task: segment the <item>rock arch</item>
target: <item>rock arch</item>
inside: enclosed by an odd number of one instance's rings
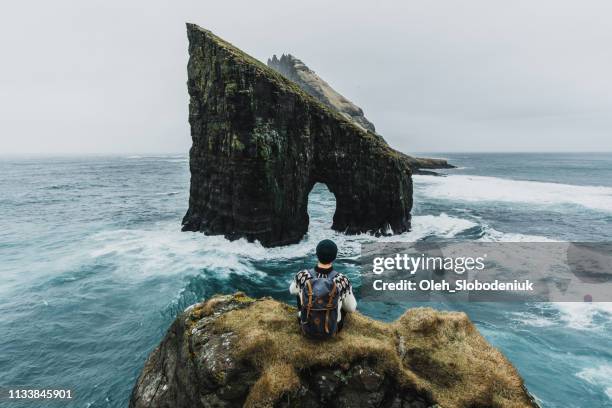
[[[231,239],[245,237],[250,240],[259,240],[264,246],[276,246],[298,242],[308,229],[307,196],[316,182],[325,183],[336,198],[336,212],[333,219],[333,229],[351,234],[364,232],[377,233],[400,233],[409,229],[412,203],[412,186],[410,166],[405,156],[389,147],[381,136],[361,128],[316,100],[283,76],[208,31],[189,23],[187,27],[189,41],[188,88],[190,97],[189,116],[193,144],[190,153],[191,182],[189,208],[183,220],[183,230],[200,231],[210,234],[222,234]]]

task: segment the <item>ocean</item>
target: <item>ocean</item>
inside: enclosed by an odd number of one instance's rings
[[[228,293],[240,290],[254,297],[269,296],[293,303],[287,289],[294,272],[314,264],[314,247],[321,238],[335,239],[340,249],[336,268],[358,281],[359,244],[381,240],[413,241],[431,239],[540,242],[550,240],[577,241],[610,241],[612,237],[612,154],[435,154],[429,156],[444,157],[459,168],[445,171],[446,177],[414,175],[413,230],[396,237],[346,236],[329,230],[336,201],[324,185],[316,185],[309,197],[310,228],[306,237],[299,244],[270,249],[242,240],[230,242],[222,237],[180,232],[180,223],[188,204],[189,177],[188,160],[185,155],[101,157],[0,158],[0,316],[0,388],[44,388],[71,389],[74,397],[69,403],[31,403],[0,400],[1,407],[25,406],[126,407],[133,385],[149,352],[156,346],[177,314],[189,305],[217,293]],[[465,311],[490,343],[499,348],[518,369],[528,388],[543,407],[612,407],[612,303],[557,303],[507,304],[459,303],[433,306]],[[359,309],[370,317],[390,321],[402,314],[406,307],[427,305],[410,303],[359,302]]]

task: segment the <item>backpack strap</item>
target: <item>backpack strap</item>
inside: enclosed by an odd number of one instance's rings
[[[337,287],[335,282],[333,282],[333,285],[329,295],[328,301],[326,309],[325,322],[325,332],[329,334],[329,326],[328,324],[330,311],[332,307],[333,303],[334,295],[335,297]]]
[[[307,318],[309,318],[310,312],[312,307],[312,303],[313,293],[311,279],[309,279],[305,282],[307,287],[308,293],[307,313]]]

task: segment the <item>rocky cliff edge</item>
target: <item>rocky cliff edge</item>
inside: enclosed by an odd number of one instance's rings
[[[487,343],[464,313],[435,311],[429,308],[409,309],[395,322],[385,323],[370,319],[358,313],[349,316],[344,329],[336,338],[323,343],[303,338],[299,331],[295,308],[269,298],[254,300],[241,293],[216,297],[188,308],[175,321],[160,344],[149,356],[133,390],[129,407],[391,407],[395,408],[458,407],[536,407],[516,370],[501,353]]]

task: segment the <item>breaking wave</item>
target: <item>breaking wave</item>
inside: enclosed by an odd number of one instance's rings
[[[601,186],[582,186],[566,184],[506,179],[494,177],[463,175],[451,175],[443,177],[420,175],[414,175],[415,188],[430,198],[458,201],[481,202],[525,203],[530,205],[555,207],[561,205],[575,205],[598,211],[612,212],[612,188]]]
[[[584,380],[593,385],[598,386],[603,388],[606,395],[612,400],[612,365],[603,365],[595,367],[586,368],[582,370],[576,374],[577,377]]]

